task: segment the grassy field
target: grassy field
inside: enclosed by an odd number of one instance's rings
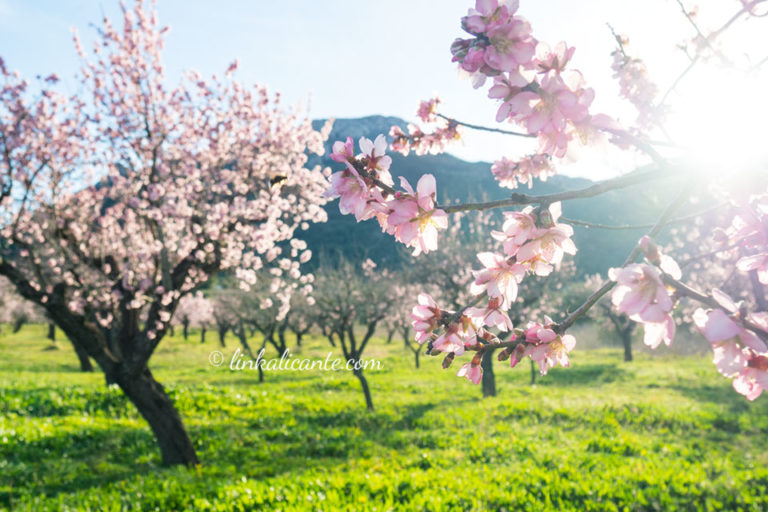
[[[481,399],[480,388],[441,370],[439,359],[425,358],[418,372],[400,343],[375,343],[367,356],[381,358],[384,370],[367,373],[377,411],[366,412],[357,380],[348,372],[270,372],[261,385],[255,372],[212,367],[207,357],[219,344],[211,335],[206,345],[176,337],[164,341],[151,363],[157,377],[173,394],[203,463],[197,468],[162,468],[150,430],[117,389],[106,388],[101,374],[80,374],[75,356],[64,340],[59,351],[45,351],[44,326],[29,326],[13,336],[6,327],[0,337],[0,510],[201,510],[206,511],[295,510],[768,510],[768,397],[750,403],[732,390],[706,357],[640,357],[634,363],[622,363],[618,350],[575,351],[570,370],[555,370],[530,387],[528,365],[512,370],[500,364],[497,369],[498,398]],[[320,339],[308,339],[300,357],[325,357],[330,347]],[[224,352],[229,357],[237,345],[232,338]]]

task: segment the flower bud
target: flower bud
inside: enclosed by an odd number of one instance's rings
[[[474,356],[471,362],[471,366],[474,367],[480,366],[480,365],[482,361],[483,352],[484,351],[480,350]]]
[[[442,368],[444,369],[448,369],[451,365],[456,355],[452,352],[446,355],[442,363]]]
[[[511,354],[511,350],[510,347],[507,347],[502,350],[499,353],[497,357],[498,361],[503,361],[508,360]]]

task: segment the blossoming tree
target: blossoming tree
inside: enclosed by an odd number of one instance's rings
[[[387,141],[383,133],[373,141],[361,137],[358,152],[352,139],[335,142],[331,158],[342,166],[330,179],[330,196],[339,198],[340,211],[362,221],[374,218],[385,231],[418,255],[438,251],[438,237],[450,224],[451,215],[470,210],[522,207],[505,213],[501,228],[487,233],[487,249],[477,253],[480,265],[468,287],[469,301],[449,311],[428,294],[420,293],[412,313],[417,342],[426,343],[431,354],[445,353],[443,367],[469,352],[475,355],[458,370],[458,375],[480,383],[483,355],[498,349],[498,360],[510,360],[513,367],[525,357],[537,363],[542,374],[555,365],[567,366],[577,340],[566,331],[609,292],[615,309],[643,327],[645,344],[653,348],[672,342],[675,333],[674,308],[683,296],[700,304],[692,320],[711,345],[718,370],[733,381],[734,388],[752,401],[768,386],[768,322],[763,288],[768,282],[768,199],[764,161],[737,161],[731,153],[727,165],[745,172],[738,181],[720,169],[708,172],[706,163],[686,161],[686,146],[668,138],[665,124],[674,91],[694,67],[709,62],[726,67],[747,82],[757,66],[739,69],[720,46],[724,33],[740,20],[764,17],[765,0],[742,0],[719,28],[705,35],[692,13],[682,10],[696,34],[686,46],[691,62],[663,95],[650,78],[643,61],[630,55],[627,38],[617,35],[613,54],[613,72],[620,85],[620,95],[638,110],[637,121],[627,126],[607,115],[593,112],[594,91],[571,63],[575,49],[562,42],[551,46],[535,37],[530,23],[518,12],[518,0],[478,0],[460,23],[469,36],[451,44],[453,60],[478,89],[491,82],[486,95],[498,105],[496,121],[513,125],[512,129],[469,125],[438,112],[438,100],[423,101],[417,115],[433,129],[411,126],[406,133],[396,126],[390,131],[392,151],[436,154],[460,136],[460,129],[484,129],[531,141],[532,152],[496,161],[490,169],[500,186],[512,189],[555,174],[560,163],[574,157],[573,150],[580,146],[612,145],[646,160],[637,170],[584,188],[540,196],[514,192],[506,199],[476,203],[439,205],[436,178],[426,173],[414,187],[404,179],[393,179]],[[597,196],[609,191],[642,184],[658,187],[661,180],[680,190],[620,266],[609,271],[609,278],[579,306],[555,321],[558,311],[531,318],[523,328],[514,326],[508,311],[518,309],[520,284],[532,276],[549,276],[576,251],[571,223],[611,228],[562,217],[563,202]],[[674,259],[660,250],[655,240],[697,191],[692,185],[716,187],[723,200],[722,211],[729,220],[706,243],[708,251],[735,248],[728,263],[734,271],[750,273],[756,308],[734,300],[716,288],[699,290],[684,281],[684,274]],[[707,129],[725,138],[735,127],[716,118]],[[503,342],[499,333],[512,333]]]
[[[232,78],[236,63],[223,76],[206,79],[191,71],[177,88],[167,87],[160,55],[165,29],[160,27],[155,14],[138,1],[132,10],[125,9],[121,28],[104,19],[91,53],[75,42],[84,63],[79,75],[81,94],[68,98],[54,91],[57,77],[51,74],[36,94],[29,83],[0,64],[0,270],[26,299],[41,305],[68,337],[98,363],[108,383],[119,386],[148,422],[156,438],[165,464],[195,464],[199,460],[174,404],[150,370],[148,362],[167,331],[180,300],[206,282],[209,276],[224,270],[234,272],[246,287],[254,282],[257,268],[268,268],[296,279],[300,262],[310,257],[289,244],[298,229],[325,218],[322,194],[326,186],[321,168],[306,169],[307,152],[322,153],[324,136],[297,112],[286,111],[264,87],[245,87]]]

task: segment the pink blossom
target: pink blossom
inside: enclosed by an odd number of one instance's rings
[[[351,137],[347,137],[346,142],[338,141],[334,142],[330,156],[331,159],[340,163],[345,163],[353,159],[354,159],[354,143]]]
[[[468,14],[462,21],[464,29],[471,33],[476,35],[484,32],[489,28],[498,25],[508,23],[509,19],[517,11],[519,4],[519,0],[503,0],[500,2],[497,0],[476,0],[475,9],[469,9]]]
[[[419,181],[415,192],[405,178],[401,177],[401,184],[408,194],[399,194],[387,203],[389,212],[386,223],[386,228],[389,233],[394,235],[397,240],[414,249],[414,255],[425,253],[436,250],[438,246],[438,230],[443,230],[447,228],[447,215],[442,209],[435,209],[436,183],[433,174],[422,175]]]
[[[768,253],[763,253],[750,256],[746,256],[740,259],[737,263],[737,268],[742,271],[756,271],[758,276],[759,281],[763,284],[768,285]]]
[[[537,229],[532,240],[520,247],[516,254],[518,262],[527,266],[538,275],[548,275],[552,270],[552,266],[561,264],[564,254],[574,254],[578,251],[570,237],[574,234],[570,225],[558,224],[552,227],[544,229]]]
[[[460,333],[460,326],[455,323],[451,323],[443,333],[439,335],[432,344],[433,350],[437,350],[441,352],[449,353],[453,353],[458,356],[462,355],[465,350],[465,337],[461,331]]]
[[[363,153],[362,158],[367,170],[375,177],[383,183],[391,187],[394,183],[389,172],[392,160],[390,156],[386,155],[387,143],[386,138],[383,134],[379,134],[373,142],[364,137],[360,137],[359,144],[360,148]]]
[[[541,154],[534,154],[527,156],[516,162],[505,158],[494,163],[491,170],[499,184],[499,186],[512,189],[517,188],[519,183],[528,184],[529,189],[532,187],[534,178],[544,181],[549,177],[555,174],[549,155]]]
[[[526,65],[532,58],[535,52],[535,41],[531,36],[531,27],[527,21],[518,17],[513,17],[508,23],[491,27],[486,33],[490,43],[484,55],[485,61],[490,67],[500,71],[511,71],[522,65]]]
[[[733,386],[736,391],[744,395],[750,400],[756,399],[768,385],[768,346],[755,333],[744,328],[722,310],[718,309],[707,311],[698,308],[693,315],[694,324],[710,343],[713,350],[713,362],[722,375],[729,378],[733,378]]]
[[[563,41],[557,44],[553,49],[548,44],[543,42],[539,42],[536,48],[536,66],[539,72],[544,73],[551,71],[562,72],[572,57],[575,51],[575,47],[568,47],[566,43]]]
[[[561,336],[557,336],[554,340],[527,348],[525,352],[532,360],[538,363],[541,375],[546,375],[549,368],[559,365],[565,368],[570,366],[568,355],[575,347],[576,341],[574,336],[567,334]]]
[[[412,321],[412,325],[416,332],[415,339],[421,344],[428,340],[432,331],[437,327],[441,317],[441,311],[430,295],[423,293],[418,294],[418,304],[413,307],[411,315]]]
[[[503,300],[498,296],[497,298],[491,298],[486,306],[482,308],[472,307],[465,310],[468,317],[477,319],[484,325],[490,327],[495,327],[504,332],[513,330],[513,325],[506,311],[503,307]]]
[[[478,384],[481,382],[483,373],[481,366],[475,365],[471,362],[467,362],[461,367],[457,373],[457,377],[465,377],[473,383]]]
[[[422,101],[419,106],[417,113],[418,117],[425,123],[431,123],[437,121],[436,112],[437,106],[440,102],[439,98],[436,97],[426,101]]]
[[[619,312],[625,313],[633,320],[644,324],[645,334],[644,343],[652,348],[656,348],[662,341],[669,346],[675,334],[675,325],[674,321],[669,313],[673,307],[673,303],[663,282],[659,270],[647,264],[631,264],[623,268],[609,270],[609,277],[618,284],[612,295],[612,302]]]
[[[502,253],[484,252],[477,255],[481,263],[486,267],[482,270],[473,272],[475,279],[470,287],[470,293],[477,295],[487,293],[490,298],[502,298],[503,306],[508,308],[517,299],[518,285],[525,275],[525,270],[522,265],[510,262]]]
[[[330,186],[325,195],[329,198],[340,197],[339,208],[342,214],[347,214],[352,213],[358,222],[366,218],[366,213],[370,194],[370,190],[354,168],[350,166],[346,169],[332,174],[330,178]]]
[[[493,238],[504,243],[504,253],[509,256],[515,256],[518,250],[531,236],[536,230],[536,220],[533,214],[534,208],[530,206],[524,209],[520,212],[504,212],[504,221],[501,232],[494,230],[491,234]]]

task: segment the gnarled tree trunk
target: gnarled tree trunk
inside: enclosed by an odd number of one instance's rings
[[[161,384],[155,380],[148,367],[138,376],[133,376],[117,371],[110,375],[128,397],[149,424],[153,432],[161,451],[163,465],[193,465],[199,462],[190,438],[184,426],[180,416],[173,403]]]

